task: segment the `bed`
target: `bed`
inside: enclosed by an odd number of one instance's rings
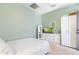
[[[13,50],[15,55],[46,55],[50,53],[50,46],[48,42],[44,40],[38,40],[34,38],[29,38],[25,39],[21,39],[7,42]]]

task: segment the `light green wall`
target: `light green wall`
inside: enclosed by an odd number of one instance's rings
[[[20,4],[0,4],[0,38],[2,38],[7,41],[9,40],[13,40],[18,39],[32,37],[36,37],[36,26],[40,24],[41,24],[41,16],[36,13],[33,11],[27,8]]]
[[[72,12],[77,11],[79,10],[79,4],[76,4],[68,7],[62,8],[64,9],[59,9],[55,11],[50,12],[46,14],[42,15],[42,23],[43,27],[48,27],[50,23],[55,22],[56,22],[56,27],[54,31],[55,32],[57,32],[61,30],[61,16],[66,15],[64,14],[68,14]]]

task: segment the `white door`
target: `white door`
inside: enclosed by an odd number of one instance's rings
[[[66,15],[66,16],[61,17],[61,44],[67,46],[71,47],[70,46],[71,43],[70,42],[70,38],[69,25],[69,16]]]
[[[76,20],[77,22],[77,18],[76,14],[72,15],[69,15],[69,22],[70,28],[69,26],[70,30],[70,32],[69,30],[71,37],[71,46],[70,47],[76,48],[77,46],[77,34],[76,33],[77,25]]]

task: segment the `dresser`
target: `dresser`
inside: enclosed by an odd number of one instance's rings
[[[43,33],[42,35],[42,39],[45,40],[46,40],[50,43],[55,43],[60,44],[60,34],[58,33]]]

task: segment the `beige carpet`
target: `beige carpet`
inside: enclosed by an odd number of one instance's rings
[[[58,44],[51,44],[51,51],[50,55],[79,55],[79,51],[78,51],[74,49],[62,46]]]

